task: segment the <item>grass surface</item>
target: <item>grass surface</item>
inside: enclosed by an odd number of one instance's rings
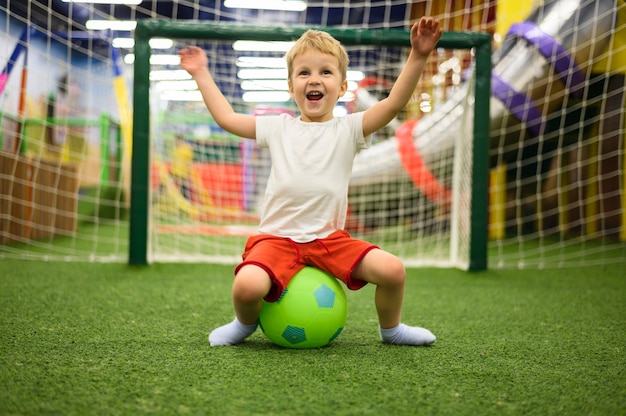
[[[390,346],[379,343],[373,300],[373,287],[348,293],[349,313],[345,331],[328,347],[311,350],[290,350],[273,346],[259,330],[245,343],[236,347],[210,348],[206,340],[209,330],[232,319],[230,300],[232,266],[174,264],[134,267],[116,264],[54,263],[0,260],[0,413],[4,415],[135,415],[139,414],[294,415],[626,415],[626,273],[622,264],[569,270],[493,271],[474,274],[453,270],[425,269],[409,270],[403,321],[429,328],[439,337],[435,346],[419,348]]]

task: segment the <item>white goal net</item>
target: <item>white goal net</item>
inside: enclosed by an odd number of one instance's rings
[[[373,146],[357,155],[350,185],[347,228],[353,235],[384,247],[402,257],[407,264],[469,267],[470,213],[471,203],[474,81],[462,78],[462,73],[472,74],[472,56],[468,46],[467,50],[439,49],[432,62],[438,67],[450,66],[452,82],[446,83],[446,73],[431,87],[438,100],[430,93],[417,94],[400,116],[373,137]],[[193,81],[183,72],[178,73],[186,79],[156,81],[150,65],[150,193],[147,261],[191,261],[236,262],[247,237],[255,233],[268,174],[271,169],[269,155],[250,140],[229,135],[212,120]],[[193,33],[194,39],[173,42],[172,50],[179,50],[192,41],[208,54],[210,70],[227,99],[239,111],[262,117],[268,114],[297,114],[297,109],[287,90],[285,53],[298,34],[273,33],[265,27],[197,25],[168,25],[160,22],[154,26],[162,34]],[[406,60],[408,31],[395,32],[399,44],[388,46],[364,44],[364,37],[373,33],[354,30],[339,32],[350,58],[347,93],[334,109],[336,117],[363,110],[385,97]],[[395,36],[389,31],[375,35],[380,39]],[[136,79],[135,88],[141,88]]]
[[[322,27],[332,30],[403,31],[425,14],[439,18],[447,32],[487,32],[493,39],[488,156],[481,168],[489,169],[489,186],[477,190],[470,163],[474,154],[474,53],[460,48],[444,47],[434,52],[411,102],[398,119],[375,135],[373,147],[357,156],[350,193],[347,229],[355,236],[372,241],[403,258],[407,264],[467,267],[472,238],[471,208],[481,204],[488,215],[482,231],[488,236],[488,265],[493,268],[581,267],[626,260],[625,160],[626,6],[623,1],[569,0],[511,0],[455,2],[380,0],[363,2],[311,1],[255,2],[254,8],[240,8],[232,1],[143,0],[134,5],[69,2],[58,0],[5,0],[0,9],[0,258],[72,261],[128,261],[134,238],[129,218],[148,214],[145,247],[149,261],[237,262],[248,234],[254,233],[268,165],[267,155],[248,140],[230,136],[213,123],[188,75],[179,69],[176,53],[183,46],[194,43],[206,50],[215,79],[237,110],[260,114],[297,111],[287,94],[283,56],[289,42],[273,42],[273,49],[262,51],[254,39],[216,40],[190,36],[156,36],[150,39],[149,126],[143,129],[150,146],[141,168],[150,178],[137,192],[149,195],[143,208],[132,207],[131,173],[133,117],[149,108],[133,104],[135,59],[134,32],[137,20],[160,20],[183,28],[188,24],[242,25],[267,28]],[[363,45],[345,44],[350,54],[350,91],[336,109],[336,117],[362,109],[385,96],[403,63],[407,45]],[[270,3],[284,6],[285,10],[269,10]],[[478,202],[470,197],[477,193],[484,197]]]

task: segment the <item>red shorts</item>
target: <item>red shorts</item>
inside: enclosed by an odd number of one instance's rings
[[[368,283],[359,279],[352,278],[351,274],[355,267],[369,251],[378,247],[370,243],[352,238],[347,231],[339,230],[322,239],[317,239],[307,243],[298,243],[288,238],[279,237],[265,234],[256,235],[249,238],[242,256],[243,262],[236,267],[235,274],[245,265],[251,264],[262,268],[268,273],[272,281],[272,286],[265,300],[269,302],[276,301],[280,296],[292,278],[305,266],[311,266],[322,270],[342,281],[350,290],[358,290]]]

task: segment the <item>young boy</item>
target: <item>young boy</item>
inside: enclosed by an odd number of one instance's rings
[[[301,113],[298,118],[286,115],[257,117],[236,113],[216,85],[208,69],[207,55],[199,48],[191,46],[179,52],[182,68],[188,71],[196,82],[208,109],[218,124],[226,130],[241,137],[256,139],[258,146],[269,148],[272,165],[265,195],[258,234],[249,238],[242,256],[243,261],[236,267],[232,292],[235,320],[210,332],[209,341],[212,346],[234,345],[242,342],[256,330],[262,301],[276,301],[293,276],[306,265],[322,269],[344,282],[349,289],[356,290],[369,283],[376,285],[375,302],[382,342],[391,344],[430,345],[437,339],[429,330],[400,323],[406,271],[399,258],[367,242],[352,238],[343,228],[346,220],[348,187],[355,154],[371,144],[371,134],[388,124],[406,105],[413,93],[428,56],[442,35],[438,20],[423,18],[410,29],[411,50],[406,63],[390,92],[389,96],[365,111],[334,119],[333,112],[336,102],[346,93],[348,58],[345,49],[327,33],[310,30],[303,35],[286,55],[288,71],[288,88]]]

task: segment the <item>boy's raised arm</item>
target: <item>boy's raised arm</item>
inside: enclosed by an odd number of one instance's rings
[[[388,97],[366,110],[363,119],[363,132],[366,136],[378,130],[388,124],[406,105],[413,94],[428,57],[441,37],[443,31],[439,27],[439,20],[426,17],[422,17],[419,22],[414,24],[410,33],[412,47],[405,65],[393,86]]]
[[[201,93],[206,106],[218,125],[230,133],[246,138],[256,139],[256,131],[255,116],[237,113],[233,109],[231,105],[219,89],[208,69],[208,61],[205,53],[201,48],[194,46],[190,46],[178,52],[181,59],[180,66],[188,72],[196,82]]]

